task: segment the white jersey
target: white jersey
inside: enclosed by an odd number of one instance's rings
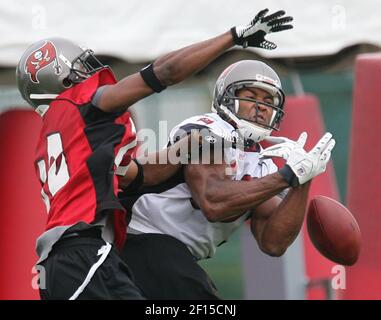
[[[230,235],[250,216],[249,211],[232,222],[209,222],[204,215],[201,210],[193,207],[191,201],[192,196],[189,188],[185,182],[182,173],[166,186],[162,185],[155,191],[151,190],[135,199],[131,206],[132,218],[127,231],[132,234],[149,233],[157,233],[171,235],[185,244],[197,259],[212,257],[215,253],[216,247],[227,241]],[[242,180],[243,176],[260,178],[278,170],[272,159],[260,160],[258,152],[246,152],[237,149],[229,148],[226,152],[225,160],[228,164],[232,161],[236,162],[235,170],[230,177],[234,180]],[[192,117],[182,122],[171,131],[169,141],[173,142],[179,129],[184,129],[208,127],[215,132],[220,130],[228,134],[235,129],[216,114],[211,113],[206,115]]]

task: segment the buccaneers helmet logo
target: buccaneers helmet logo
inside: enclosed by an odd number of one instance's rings
[[[55,47],[52,42],[46,40],[46,43],[41,47],[37,49],[30,54],[26,60],[25,65],[25,72],[29,74],[31,81],[35,83],[39,83],[38,76],[38,72],[42,70],[48,66],[53,63],[54,74],[59,75],[62,71],[62,67],[58,62],[57,55]]]
[[[206,124],[210,124],[214,122],[214,121],[206,117],[203,117],[199,119],[196,121],[201,121],[205,123]]]

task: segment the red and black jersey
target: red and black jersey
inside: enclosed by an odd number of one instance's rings
[[[46,230],[59,226],[71,226],[79,222],[92,223],[106,213],[114,214],[114,230],[115,244],[119,246],[123,243],[126,231],[125,210],[117,199],[118,183],[115,171],[124,155],[132,153],[136,143],[135,129],[128,112],[108,113],[101,110],[92,104],[92,99],[98,88],[108,84],[114,84],[116,80],[109,69],[103,69],[89,78],[62,93],[50,104],[49,108],[43,116],[43,125],[38,142],[36,154],[36,169],[42,185],[42,196],[47,206],[48,216]]]

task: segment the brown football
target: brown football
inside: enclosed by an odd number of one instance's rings
[[[307,213],[307,227],[309,236],[316,249],[324,256],[332,261],[342,265],[350,266],[356,263],[361,249],[361,233],[357,222],[349,210],[342,204],[335,200],[325,196],[317,196],[310,201]]]

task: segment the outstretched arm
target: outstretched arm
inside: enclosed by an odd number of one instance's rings
[[[119,187],[124,189],[130,187],[133,183],[136,185],[133,189],[138,189],[142,186],[150,186],[158,184],[167,180],[175,174],[181,167],[183,162],[187,160],[188,153],[192,146],[197,146],[200,142],[200,135],[196,132],[192,132],[191,134],[184,137],[171,146],[160,151],[148,154],[146,157],[140,159],[136,159],[137,163],[135,161],[131,161],[126,174],[122,176],[118,176],[118,181]]]
[[[303,222],[309,190],[309,182],[299,187],[290,189],[287,195],[283,200],[277,195],[289,186],[281,174],[277,172],[258,179],[254,179],[250,181],[234,181],[225,176],[225,165],[187,165],[185,169],[185,179],[191,190],[193,198],[209,221],[214,222],[226,220],[243,214],[250,209],[252,213],[251,230],[261,250],[267,254],[274,256],[281,256],[298,235]]]
[[[201,209],[209,221],[213,222],[222,221],[240,215],[253,208],[259,205],[278,194],[289,186],[282,176],[278,172],[271,174],[259,179],[254,179],[250,181],[238,181],[232,180],[225,174],[226,164],[190,164],[185,166],[184,173],[186,182],[190,188],[194,200]]]
[[[259,247],[265,252],[273,256],[279,256],[283,254],[289,246],[295,239],[300,231],[304,219],[311,179],[324,172],[335,144],[335,141],[330,133],[326,133],[318,142],[312,150],[307,153],[303,148],[307,138],[307,133],[303,132],[300,136],[297,142],[295,142],[283,137],[268,137],[267,140],[277,143],[279,143],[261,151],[261,157],[283,157],[286,161],[286,166],[281,170],[289,184],[293,186],[286,197],[280,203],[280,199],[274,198],[255,208],[252,212],[251,230],[258,243]]]
[[[162,86],[169,86],[180,82],[196,72],[202,69],[221,54],[229,48],[233,46],[233,38],[230,31],[215,38],[191,45],[163,56],[153,63],[153,71]],[[107,86],[103,92],[99,102],[99,108],[105,111],[115,111],[129,107],[141,99],[154,93],[154,90],[146,84],[139,72],[120,80],[117,84]]]
[[[251,225],[251,230],[257,242],[260,249],[265,253],[272,256],[282,256],[286,250],[293,242],[299,233],[302,226],[305,214],[309,190],[310,188],[310,181],[298,187],[290,189],[287,195],[283,200],[277,197],[270,199],[252,210]]]
[[[191,75],[202,69],[228,49],[236,45],[256,47],[267,49],[274,49],[274,46],[267,46],[268,41],[263,38],[267,33],[276,32],[292,28],[293,26],[285,24],[293,20],[290,16],[281,18],[286,12],[280,11],[271,15],[266,16],[268,9],[259,12],[253,20],[247,25],[234,27],[229,31],[211,39],[194,44],[172,52],[159,58],[153,63],[151,71],[148,74],[150,85],[143,79],[141,71],[123,79],[114,85],[109,85],[105,87],[99,100],[98,107],[106,112],[119,111],[127,108],[141,99],[161,90],[167,86],[173,85],[182,81]]]

